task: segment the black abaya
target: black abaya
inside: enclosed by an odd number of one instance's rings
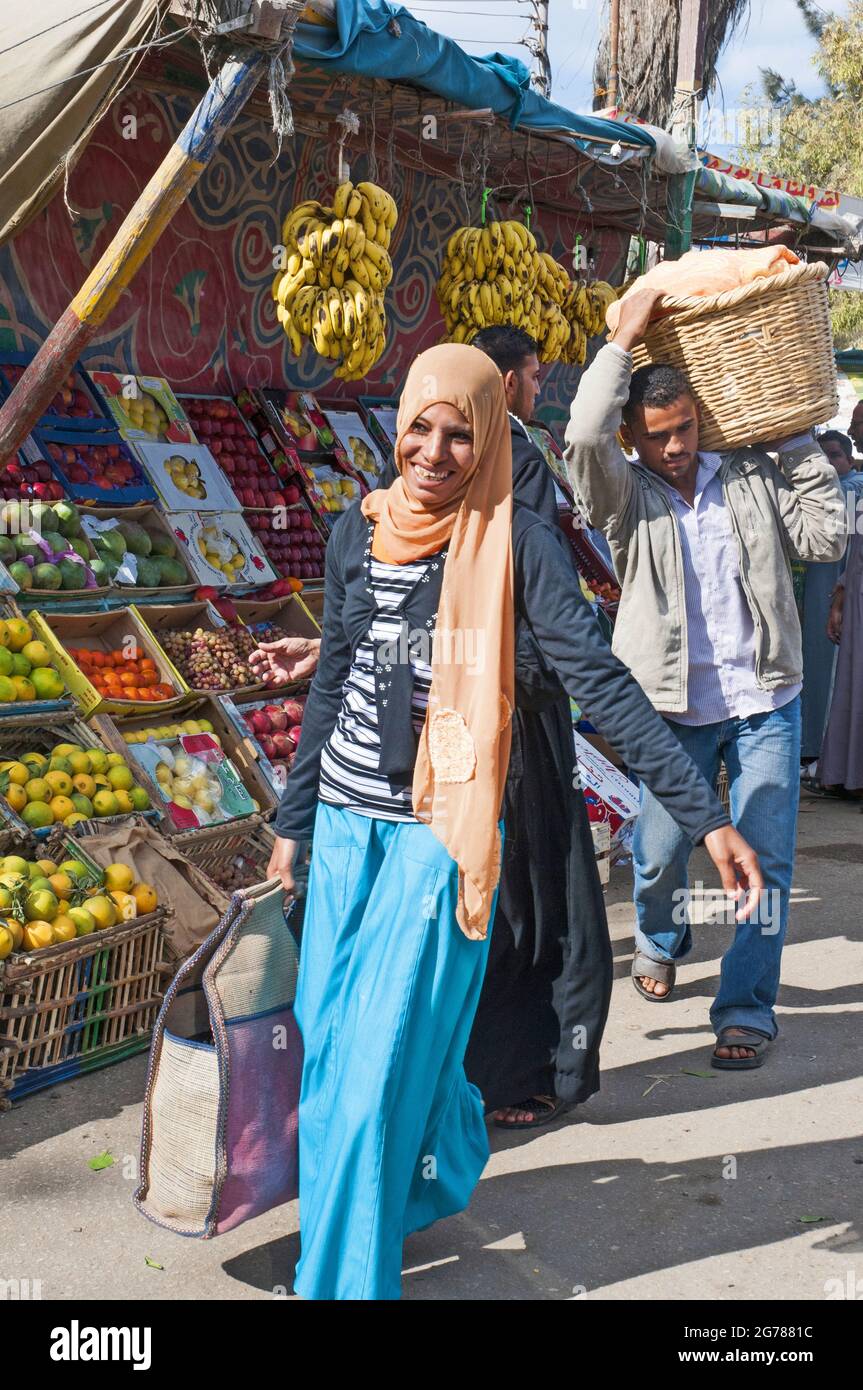
[[[485,980],[465,1059],[466,1076],[480,1089],[487,1110],[499,1109],[534,1095],[554,1094],[568,1102],[582,1102],[599,1089],[599,1049],[609,1006],[612,978],[612,956],[604,901],[583,794],[573,787],[575,757],[569,701],[550,672],[544,689],[529,687],[520,644],[516,654],[517,708],[513,723],[513,745],[504,801],[505,845],[499,896]],[[519,423],[512,416],[513,494],[515,501],[550,520],[559,517],[554,484],[545,459]],[[543,660],[531,652],[532,681]]]

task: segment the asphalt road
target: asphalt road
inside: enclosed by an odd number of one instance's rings
[[[404,1298],[420,1300],[826,1299],[857,1285],[863,1298],[863,1085],[863,820],[853,804],[809,801],[801,808],[798,861],[779,1007],[781,1035],[763,1070],[741,1075],[707,1073],[710,1039],[707,1012],[730,928],[708,924],[696,930],[696,948],[680,970],[676,998],[661,1008],[639,1000],[629,982],[633,921],[628,870],[614,870],[609,898],[617,977],[603,1055],[602,1092],[553,1129],[511,1136],[492,1131],[493,1155],[468,1211],[410,1238],[405,1247]],[[266,1299],[290,1294],[298,1244],[296,1203],[272,1212],[212,1242],[183,1239],[149,1224],[132,1207],[146,1062],[143,1056],[29,1098],[0,1117],[0,1279],[40,1281],[42,1299]],[[94,1173],[87,1160],[108,1150],[115,1165]],[[714,881],[707,866],[696,860],[694,876]]]

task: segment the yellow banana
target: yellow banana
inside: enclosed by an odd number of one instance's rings
[[[298,357],[302,354],[303,349],[303,345],[300,333],[291,315],[287,315],[283,325],[287,334],[292,352]]]
[[[360,219],[368,241],[374,241],[377,233],[377,220],[372,214],[367,203],[364,200],[360,213]]]
[[[347,218],[355,219],[359,217],[364,201],[361,193],[355,187],[348,200],[346,211]]]
[[[364,256],[357,256],[352,254],[350,272],[354,280],[361,285],[368,291],[371,287],[371,281],[368,266]]]
[[[277,295],[278,303],[284,307],[288,307],[299,288],[306,282],[302,275],[289,275],[285,272],[278,288]]]
[[[352,342],[356,335],[357,329],[357,315],[356,302],[354,296],[345,286],[341,289],[342,313],[342,319],[345,337]]]
[[[317,293],[316,287],[305,285],[296,293],[291,309],[291,315],[299,331],[308,335],[311,329],[311,319]]]
[[[382,293],[385,288],[386,283],[382,274],[378,267],[371,259],[368,254],[368,250],[372,243],[367,243],[367,253],[361,258],[363,267],[368,274],[369,288],[378,293]],[[356,262],[354,268],[356,273]]]
[[[373,183],[363,182],[356,185],[357,189],[365,198],[376,221],[386,216],[388,211],[387,199],[383,190]]]
[[[334,195],[333,202],[333,211],[336,217],[342,219],[345,217],[348,204],[353,190],[353,186],[352,182],[348,180],[338,186]]]
[[[495,311],[492,287],[487,282],[483,282],[480,287],[479,293],[480,303],[483,315],[487,323],[491,322],[495,317]]]
[[[332,323],[334,336],[339,337],[343,336],[344,325],[341,296],[338,287],[331,287],[327,295],[327,302],[330,319]]]

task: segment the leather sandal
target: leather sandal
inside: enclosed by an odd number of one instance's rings
[[[663,1003],[671,998],[676,980],[676,964],[672,961],[660,961],[649,958],[637,950],[633,960],[631,974],[633,985],[640,996],[649,1002]],[[668,986],[667,992],[660,997],[642,987],[639,977],[647,977]]]
[[[504,1130],[526,1130],[547,1125],[570,1108],[570,1103],[553,1096],[545,1096],[535,1095],[513,1104],[497,1108],[502,1109],[520,1111],[532,1111],[536,1117],[530,1121],[510,1122],[498,1119],[493,1120],[495,1127]]]
[[[755,1069],[762,1066],[773,1039],[759,1030],[738,1027],[736,1036],[733,1025],[719,1031],[715,1046],[746,1048],[756,1055],[742,1058],[717,1057],[715,1049],[711,1057],[711,1066],[716,1069],[727,1070],[742,1070]]]

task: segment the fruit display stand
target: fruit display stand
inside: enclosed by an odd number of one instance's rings
[[[189,832],[188,815],[180,815],[177,807],[163,795],[156,777],[147,768],[138,751],[140,745],[129,738],[142,735],[160,742],[167,738],[177,738],[178,734],[162,734],[162,730],[176,729],[205,720],[211,725],[223,752],[235,770],[251,804],[249,812],[233,822],[224,822],[214,827],[220,830],[233,823],[234,827],[247,825],[252,815],[271,815],[279,800],[260,765],[260,754],[246,734],[240,733],[225,711],[219,699],[203,698],[183,708],[179,715],[167,719],[152,708],[146,717],[138,716],[118,722],[108,715],[96,716],[93,724],[104,746],[127,757],[138,781],[148,792],[154,805],[164,816],[162,832],[172,838],[182,832],[198,834],[203,827],[197,826]]]
[[[31,950],[17,950],[0,962],[0,1083],[12,1100],[120,1060],[146,1049],[169,977],[163,927],[168,911],[164,904],[153,911],[59,943]],[[79,840],[62,835],[49,843],[55,854],[81,862],[97,875],[100,871]],[[32,857],[43,857],[46,847],[33,844],[27,847]]]
[[[103,401],[124,438],[131,441],[195,443],[195,436],[171,388],[165,379],[156,377],[122,375],[109,371],[90,372],[90,381]]]
[[[159,712],[177,708],[190,698],[188,690],[177,678],[161,649],[137,614],[130,607],[105,613],[69,614],[34,611],[30,616],[34,631],[51,649],[68,688],[86,717],[102,712],[124,715],[138,714],[158,707]],[[101,693],[69,653],[69,648],[87,650],[104,656],[111,652],[128,650],[129,639],[134,639],[135,649],[143,651],[147,659],[152,662],[164,690],[171,690],[173,694],[157,700],[127,699]]]
[[[81,512],[81,527],[94,543],[97,552],[110,543],[101,539],[113,530],[121,529],[127,544],[126,550],[112,579],[112,584],[125,592],[127,599],[136,600],[152,597],[169,601],[190,597],[197,585],[188,556],[161,511],[154,505],[142,505],[124,508],[118,517],[116,508],[88,507]],[[162,560],[173,560],[185,573],[185,582],[166,582],[172,578],[166,567],[159,565]],[[159,549],[152,567],[161,571],[150,576],[148,566],[139,564],[141,560],[152,562],[154,547]],[[150,542],[150,555],[139,554],[143,547],[139,532],[144,532]],[[141,576],[159,578],[156,584],[141,583]],[[135,561],[133,577],[129,556]]]
[[[254,679],[252,669],[244,665],[250,679],[232,675],[229,651],[217,649],[220,642],[236,649],[238,662],[246,663],[255,646],[253,635],[241,624],[228,624],[213,606],[205,601],[164,605],[151,605],[136,615],[162,649],[178,681],[195,695],[206,696],[215,693],[239,693],[264,690],[264,682]],[[199,631],[205,636],[194,642],[194,634]],[[189,634],[188,639],[180,644],[180,634]],[[205,679],[213,683],[205,686],[201,682]],[[200,669],[196,671],[195,663],[200,663]]]

